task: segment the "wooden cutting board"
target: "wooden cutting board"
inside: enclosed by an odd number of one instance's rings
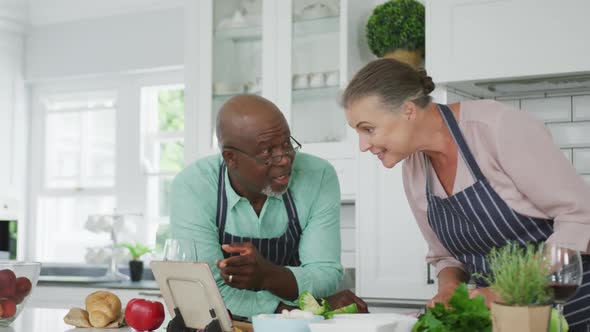
[[[250,323],[238,321],[232,321],[234,327],[238,328],[244,332],[254,332],[252,324]]]

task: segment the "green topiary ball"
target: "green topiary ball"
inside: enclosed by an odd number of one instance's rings
[[[380,57],[396,49],[420,50],[424,50],[425,40],[425,11],[424,7],[420,2],[413,0],[391,0],[375,7],[375,8],[367,23],[366,32],[369,47],[376,56]]]

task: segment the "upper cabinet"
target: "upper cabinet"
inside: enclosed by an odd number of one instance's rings
[[[215,134],[215,120],[220,106],[232,96],[245,93],[260,95],[274,102],[285,115],[291,129],[291,134],[303,145],[303,151],[325,158],[332,162],[339,173],[343,198],[347,200],[354,199],[356,188],[356,134],[348,127],[343,109],[339,104],[339,96],[352,75],[371,58],[364,39],[364,25],[373,5],[365,1],[337,0],[210,0],[188,1],[186,9],[185,89],[186,119],[187,126],[197,126],[195,137],[187,137],[186,150],[188,161],[218,150]]]
[[[3,161],[0,166],[0,216],[1,220],[23,219],[24,215],[26,184],[26,170],[28,135],[28,114],[26,106],[27,94],[23,75],[24,35],[26,24],[27,6],[18,2],[11,1],[0,4],[0,28],[0,151]]]
[[[429,74],[439,83],[481,80],[493,80],[518,77],[530,77],[564,75],[571,75],[589,71],[590,45],[587,41],[590,24],[586,14],[590,11],[590,2],[585,0],[565,0],[561,1],[541,0],[426,0],[426,63]]]

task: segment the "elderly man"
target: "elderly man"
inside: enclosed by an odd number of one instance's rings
[[[344,273],[340,260],[340,191],[336,172],[328,162],[310,155],[297,152],[301,146],[292,136],[284,116],[272,102],[256,95],[240,95],[232,98],[221,107],[217,120],[217,136],[222,153],[196,161],[180,173],[173,182],[171,197],[171,228],[173,237],[196,239],[198,260],[209,262],[226,305],[234,314],[248,317],[261,313],[272,313],[291,306],[302,291],[309,291],[316,297],[327,297],[330,304],[336,308],[355,302],[366,313],[366,304],[349,291],[333,295]]]

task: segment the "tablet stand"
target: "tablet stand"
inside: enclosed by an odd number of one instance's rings
[[[178,308],[174,308],[175,317],[170,321],[167,327],[166,332],[195,332],[198,330],[196,329],[186,327],[183,317]],[[222,329],[218,319],[217,318],[213,309],[210,309],[209,311],[213,320],[205,327],[204,332],[222,332]]]

